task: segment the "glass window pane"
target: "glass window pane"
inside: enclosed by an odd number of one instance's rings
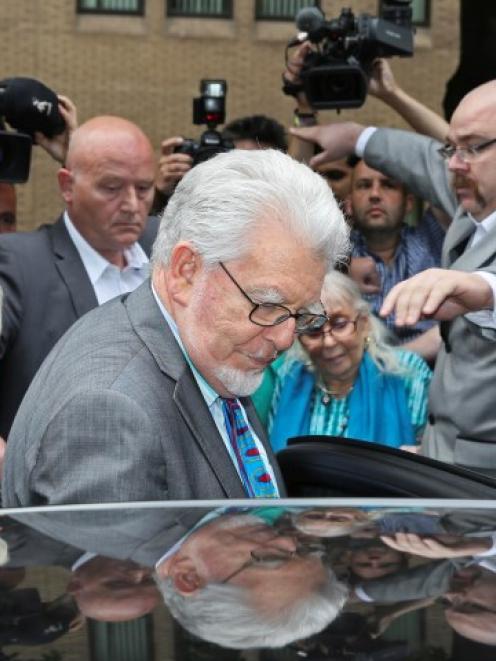
[[[261,20],[293,20],[300,9],[310,6],[320,6],[319,0],[256,0],[256,19]]]
[[[112,13],[135,14],[144,14],[144,0],[77,0],[77,9],[79,12],[100,13]]]
[[[167,16],[199,16],[215,18],[232,18],[232,0],[167,0]]]

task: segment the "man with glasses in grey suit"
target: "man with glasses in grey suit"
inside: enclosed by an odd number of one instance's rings
[[[399,284],[392,290],[381,311],[384,316],[395,311],[397,326],[413,325],[421,318],[440,319],[440,335],[433,329],[431,339],[434,346],[440,346],[430,391],[428,424],[421,451],[427,456],[496,476],[496,409],[494,405],[494,385],[496,381],[496,166],[496,81],[491,81],[473,90],[463,98],[452,117],[446,143],[442,145],[434,140],[403,131],[367,128],[351,123],[295,131],[299,137],[318,142],[326,150],[315,161],[340,157],[354,150],[372,167],[388,173],[404,183],[415,193],[454,217],[443,244],[442,269],[429,269]]]
[[[259,386],[265,366],[292,344],[296,333],[323,325],[326,321],[319,295],[324,275],[347,249],[348,232],[343,216],[323,178],[276,150],[256,151],[233,150],[195,167],[179,183],[164,213],[152,257],[152,275],[139,288],[87,314],[63,336],[40,369],[22,403],[9,437],[4,469],[3,504],[7,506],[85,502],[134,501],[171,499],[276,496],[284,494],[281,476],[248,396]]]

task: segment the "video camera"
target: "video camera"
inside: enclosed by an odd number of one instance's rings
[[[218,125],[225,123],[225,100],[227,89],[227,84],[225,80],[217,80],[203,79],[200,84],[200,97],[193,99],[193,124],[198,125],[207,125],[207,129],[200,137],[198,142],[193,139],[185,138],[182,144],[173,150],[177,153],[187,153],[193,158],[193,166],[207,160],[217,154],[231,150],[235,147],[232,141],[223,137],[216,129]]]
[[[283,92],[295,95],[299,91],[304,91],[311,106],[316,109],[335,109],[361,107],[366,99],[373,61],[378,57],[413,56],[413,33],[411,17],[411,0],[383,0],[381,17],[374,17],[367,14],[354,15],[350,8],[343,8],[338,18],[327,21],[318,7],[307,7],[300,10],[296,17],[296,24],[301,34],[289,43],[289,47],[308,40],[317,46],[317,50],[306,55],[301,74],[302,84],[284,83]]]
[[[31,148],[34,137],[34,133],[39,131],[48,137],[52,137],[64,131],[65,127],[65,122],[58,109],[58,100],[56,94],[42,83],[34,79],[17,77],[0,80],[0,181],[7,183],[22,183],[28,180],[31,156]],[[6,129],[5,120],[11,127],[17,131],[10,131]]]

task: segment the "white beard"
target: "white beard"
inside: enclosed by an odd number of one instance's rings
[[[260,385],[263,379],[263,372],[259,371],[244,371],[237,369],[224,366],[221,366],[213,370],[215,376],[223,385],[227,391],[238,397],[250,396]]]

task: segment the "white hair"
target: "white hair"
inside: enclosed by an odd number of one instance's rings
[[[242,649],[261,647],[282,647],[295,640],[306,638],[322,630],[336,618],[345,604],[349,591],[345,584],[338,581],[331,569],[326,569],[328,579],[319,589],[304,599],[295,598],[294,602],[270,615],[265,612],[261,612],[248,603],[247,590],[233,585],[211,583],[193,595],[183,596],[177,592],[170,577],[164,579],[155,574],[156,582],[171,613],[185,629],[194,635],[227,648]]]
[[[270,218],[281,223],[281,232],[290,232],[302,239],[329,268],[345,257],[348,249],[349,232],[341,211],[324,179],[305,165],[278,151],[279,150],[234,150],[217,155],[213,158],[192,168],[178,184],[163,214],[152,254],[152,262],[155,267],[168,264],[174,246],[181,240],[189,241],[202,256],[207,266],[245,256],[253,247],[247,240],[250,231],[263,219]]]
[[[367,301],[363,299],[359,287],[351,278],[337,271],[333,271],[326,274],[321,293],[321,301],[330,301],[334,304],[344,303],[350,305],[356,313],[368,319],[370,326],[368,352],[374,363],[381,372],[399,375],[404,375],[408,369],[400,363],[397,352],[392,344],[392,336],[384,324],[373,314]],[[308,357],[300,342],[295,342],[290,351],[292,359],[296,358],[308,363]]]

